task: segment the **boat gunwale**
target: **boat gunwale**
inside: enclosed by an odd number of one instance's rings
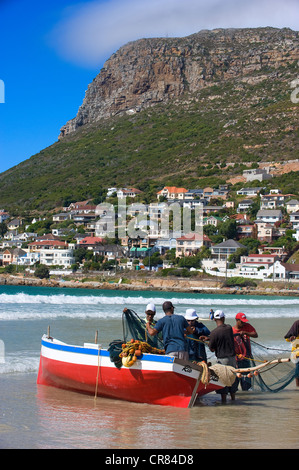
[[[96,356],[110,357],[110,354],[107,348],[102,348],[101,345],[97,344],[92,345],[87,342],[88,346],[83,345],[83,346],[72,345],[65,343],[59,341],[53,338],[49,338],[44,336],[41,341],[41,345],[50,349],[72,353],[83,354],[87,355]],[[173,356],[161,355],[154,354],[150,353],[143,353],[140,360],[145,361],[152,361],[157,362],[172,363],[177,362]]]

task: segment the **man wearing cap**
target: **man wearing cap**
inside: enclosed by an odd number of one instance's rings
[[[251,367],[250,357],[252,357],[251,348],[250,337],[255,338],[259,337],[255,329],[248,321],[247,316],[242,312],[238,312],[235,318],[237,322],[233,328],[233,332],[235,344],[235,348],[238,368],[246,368]],[[247,377],[243,377],[240,379],[242,391],[245,391],[251,388],[251,379]]]
[[[150,302],[146,307],[145,313],[146,315],[146,319],[150,324],[154,324],[154,317],[156,313],[156,308],[154,303]]]
[[[171,301],[165,301],[162,306],[165,316],[157,321],[157,322],[153,327],[148,323],[146,323],[147,332],[152,336],[154,336],[160,332],[162,332],[164,346],[166,354],[182,359],[188,360],[189,356],[187,350],[184,334],[186,329],[188,334],[192,334],[192,330],[189,326],[187,320],[181,315],[174,315],[174,307]]]
[[[203,340],[207,340],[210,334],[209,329],[202,323],[198,321],[198,316],[195,309],[190,308],[186,310],[185,318],[192,330],[192,334],[186,337],[189,359],[190,360],[207,362],[207,357],[205,347]]]
[[[216,328],[211,332],[210,336],[209,347],[212,352],[214,352],[217,358],[217,362],[221,364],[236,367],[236,360],[234,342],[233,331],[231,326],[225,323],[225,316],[223,310],[216,310],[214,313],[214,319],[216,323]],[[229,392],[233,401],[235,398],[235,394],[237,390],[238,384],[237,379],[231,387],[225,387],[215,393],[221,393],[222,403],[226,403],[226,397]]]

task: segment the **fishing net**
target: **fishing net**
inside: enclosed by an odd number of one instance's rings
[[[161,334],[157,334],[156,336],[150,336],[146,329],[146,321],[140,318],[136,312],[129,309],[124,309],[122,320],[123,324],[123,328],[124,342],[128,342],[131,339],[147,342],[151,347],[162,349],[164,348],[163,342]]]
[[[258,375],[253,375],[249,379],[245,373],[240,381],[243,390],[246,390],[250,388],[254,390],[272,392],[276,393],[282,390],[290,384],[295,379],[295,366],[293,362],[279,362],[277,363],[269,364],[259,371]],[[289,358],[291,353],[290,348],[281,349],[268,347],[262,345],[256,342],[251,339],[251,344],[252,358],[249,362],[249,367],[254,367],[262,364],[268,361],[273,361],[276,359]]]
[[[123,336],[123,340],[116,340],[110,343],[108,349],[110,356],[110,360],[114,363],[117,368],[122,368],[122,359],[120,358],[120,354],[123,350],[122,345],[129,342],[132,339],[147,343],[150,347],[160,349],[162,350],[164,347],[162,337],[160,333],[155,336],[150,336],[146,329],[146,322],[138,316],[138,314],[132,310],[128,309],[125,309],[122,316]]]

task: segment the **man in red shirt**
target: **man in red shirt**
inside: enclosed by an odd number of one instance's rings
[[[259,337],[254,327],[249,323],[247,318],[245,314],[240,312],[235,316],[236,324],[233,328],[233,332],[237,359],[237,368],[246,368],[251,366],[250,358],[252,357],[250,339],[250,337],[255,338]],[[251,380],[247,377],[242,377],[241,380],[241,386],[242,390],[248,390],[251,386]]]

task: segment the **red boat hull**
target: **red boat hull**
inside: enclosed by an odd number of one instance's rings
[[[37,383],[80,392],[106,397],[141,403],[146,403],[187,408],[194,396],[205,394],[223,387],[220,383],[209,383],[206,388],[199,380],[201,374],[200,369],[194,370],[188,365],[176,364],[175,359],[168,356],[145,355],[144,360],[139,361],[133,366],[129,368],[125,367],[118,368],[110,361],[109,354],[106,350],[95,351],[96,354],[88,355],[88,351],[81,353],[85,348],[77,348],[79,352],[74,352],[75,347],[68,347],[73,349],[67,352],[67,345],[62,346],[63,351],[56,347],[47,348],[47,344],[44,340],[40,360]],[[64,359],[69,357],[69,361]]]

